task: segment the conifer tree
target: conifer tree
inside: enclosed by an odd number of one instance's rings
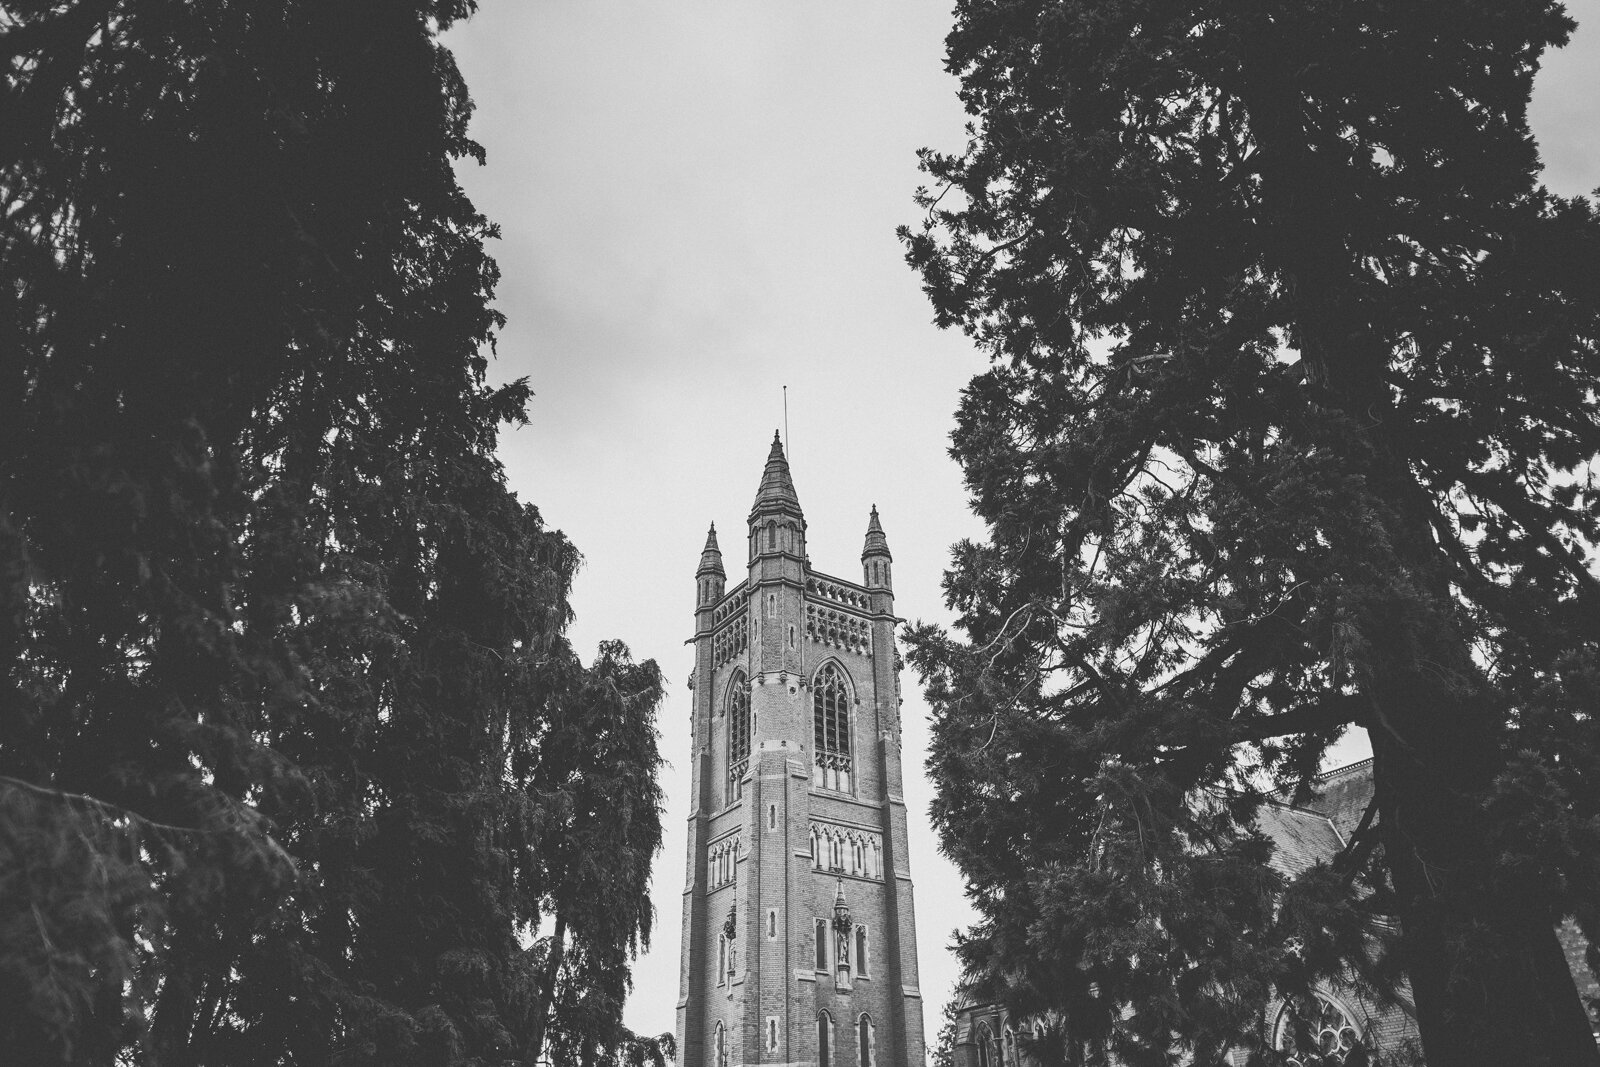
[[[1059,1009],[1075,1055],[1164,1064],[1175,1048],[1212,1063],[1230,1047],[1262,1046],[1261,1006],[1330,976],[1382,990],[1408,978],[1429,1064],[1598,1062],[1594,1042],[1551,928],[1568,915],[1600,935],[1600,740],[1593,711],[1600,688],[1600,503],[1594,481],[1600,445],[1600,228],[1592,203],[1544,191],[1525,111],[1540,56],[1573,28],[1549,0],[1333,4],[1130,0],[975,0],[958,4],[947,57],[972,120],[963,153],[924,152],[926,225],[901,231],[942,326],[961,326],[994,360],[964,391],[953,441],[988,540],[958,545],[945,588],[963,638],[922,627],[912,646],[935,710],[936,821],[984,916],[962,951],[988,989],[1024,1011]],[[1374,748],[1375,812],[1342,855],[1284,886],[1251,819],[1265,788],[1304,796],[1329,744],[1351,725],[1365,727]],[[1372,919],[1397,920],[1392,944]]]
[[[661,692],[654,668],[609,645],[592,671],[578,662],[564,636],[576,550],[510,493],[493,451],[500,426],[524,418],[527,384],[488,385],[496,270],[483,245],[495,232],[457,187],[451,161],[483,154],[466,136],[472,102],[438,33],[472,10],[469,2],[242,3],[237,0],[23,0],[0,16],[4,96],[0,112],[0,850],[0,1048],[20,1062],[92,1064],[502,1064],[526,1050],[538,977],[524,948],[550,905],[548,854],[575,830],[532,784],[572,693],[603,683],[619,692],[612,730],[628,735],[627,767],[578,762],[576,776],[612,775],[635,801],[628,847],[647,854],[659,838],[652,717]],[[612,897],[625,919],[592,934],[595,950],[623,960],[642,935],[643,881],[630,876]]]

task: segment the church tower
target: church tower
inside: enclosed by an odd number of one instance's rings
[[[747,526],[748,575],[729,590],[714,525],[696,571],[692,736],[692,791],[676,1026],[682,1067],[782,1064],[809,1067],[924,1067],[924,1048],[900,751],[899,690],[890,551],[875,506],[869,517],[859,583],[812,570],[807,553],[806,526],[781,442],[775,435]]]

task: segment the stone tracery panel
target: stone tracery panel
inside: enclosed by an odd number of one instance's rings
[[[808,640],[832,647],[866,655],[871,655],[871,629],[868,623],[849,614],[814,604],[808,604],[806,610],[806,636]]]
[[[713,890],[732,883],[736,875],[736,866],[739,856],[739,834],[735,833],[712,844],[708,850],[707,871],[707,879],[708,887]]]
[[[882,868],[883,850],[881,834],[814,819],[810,824],[810,840],[813,870],[882,880],[883,876]]]

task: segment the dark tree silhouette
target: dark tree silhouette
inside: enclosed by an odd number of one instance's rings
[[[496,269],[483,244],[495,234],[455,183],[452,160],[483,155],[466,133],[472,102],[438,33],[472,10],[469,2],[21,1],[0,14],[0,204],[0,999],[0,1047],[19,1062],[206,1064],[500,1064],[527,1049],[539,979],[525,952],[553,897],[546,857],[577,829],[532,782],[576,692],[609,685],[621,692],[606,728],[627,737],[627,768],[581,763],[573,774],[626,779],[632,849],[647,854],[659,838],[652,717],[661,692],[654,668],[609,645],[592,671],[579,664],[564,636],[576,550],[508,491],[494,449],[501,425],[525,419],[526,383],[488,384]],[[620,917],[585,936],[614,972],[643,934],[644,882],[632,873],[608,897]]]
[[[902,233],[942,324],[966,329],[995,361],[964,393],[953,445],[990,538],[958,546],[945,589],[966,640],[923,627],[912,645],[935,707],[936,816],[947,846],[967,871],[985,921],[963,950],[991,987],[1022,1006],[1061,1008],[1075,1044],[1154,1062],[1179,1045],[1205,1060],[1243,1043],[1264,996],[1361,963],[1363,916],[1396,918],[1402,935],[1382,965],[1409,976],[1429,1064],[1598,1062],[1551,924],[1570,914],[1599,934],[1595,693],[1600,692],[1600,578],[1596,578],[1600,237],[1592,203],[1543,191],[1525,107],[1543,49],[1564,42],[1573,25],[1553,2],[1315,3],[992,0],[959,4],[947,58],[973,122],[964,153],[924,153],[926,226]],[[1377,817],[1335,864],[1313,868],[1284,898],[1250,820],[1265,777],[1304,791],[1329,744],[1353,723],[1372,737]]]

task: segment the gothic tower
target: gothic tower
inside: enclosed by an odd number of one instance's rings
[[[748,575],[729,591],[713,525],[697,570],[692,732],[692,791],[676,1030],[682,1067],[740,1067],[749,1063],[834,1067],[923,1067],[924,1048],[900,755],[899,688],[890,553],[875,507],[869,520],[859,583],[813,571],[806,551],[806,526],[781,443],[776,434],[748,522]]]

